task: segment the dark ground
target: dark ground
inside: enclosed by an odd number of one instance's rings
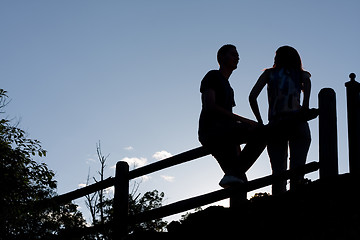
[[[312,182],[297,191],[290,191],[280,196],[266,196],[249,200],[237,208],[226,208],[219,206],[213,206],[190,215],[184,222],[171,222],[166,233],[138,233],[131,235],[127,239],[183,239],[190,240],[195,239],[199,240],[208,239],[249,239],[253,240],[262,239],[307,239],[345,239],[360,240],[360,231],[359,178],[354,178],[348,173],[334,178]]]

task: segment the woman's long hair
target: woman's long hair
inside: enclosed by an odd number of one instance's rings
[[[290,68],[298,70],[303,70],[302,66],[302,62],[299,54],[295,48],[288,46],[282,46],[277,49],[276,54],[274,59],[274,63],[273,68]]]

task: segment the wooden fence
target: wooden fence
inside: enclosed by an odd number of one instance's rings
[[[349,163],[350,173],[357,174],[355,175],[360,175],[360,123],[360,110],[359,112],[360,106],[360,83],[355,80],[356,75],[353,73],[349,74],[350,80],[349,82],[345,83],[347,96],[347,105],[348,127],[348,137],[349,159]]]
[[[113,206],[114,212],[114,221],[105,225],[78,229],[77,233],[85,235],[96,232],[103,228],[111,228],[113,233],[113,239],[121,239],[128,235],[128,225],[161,218],[229,198],[236,198],[241,193],[245,193],[270,185],[275,181],[289,179],[295,174],[304,173],[304,174],[319,170],[320,178],[328,178],[338,175],[337,131],[336,106],[336,96],[334,91],[329,88],[324,88],[318,93],[319,107],[319,162],[311,162],[300,168],[289,170],[278,176],[271,175],[252,180],[240,186],[223,189],[177,202],[155,209],[135,215],[128,216],[128,206],[129,180],[183,163],[203,157],[211,153],[203,147],[199,147],[137,169],[130,171],[127,163],[121,161],[117,163],[115,177],[111,177],[105,180],[65,194],[51,198],[51,204],[62,204],[76,199],[109,187],[114,186],[115,190]],[[355,75],[352,79],[346,86],[348,92],[356,89],[357,95],[352,93],[357,101],[356,105],[352,107],[352,116],[347,116],[357,120],[357,122],[348,125],[350,133],[350,127],[355,128],[359,131],[360,114],[359,85],[355,80]],[[357,157],[352,159],[351,171],[357,173],[359,170],[360,155],[356,155]],[[354,154],[359,154],[359,132],[354,138],[357,145],[353,151],[358,151]],[[348,95],[348,108],[349,106],[349,93]],[[349,135],[349,148],[350,146],[350,134]],[[355,81],[356,88],[353,86]]]

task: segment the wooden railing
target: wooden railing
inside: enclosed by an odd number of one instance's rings
[[[350,173],[357,174],[355,175],[360,175],[360,115],[360,82],[355,81],[356,75],[353,73],[349,74],[350,80],[349,82],[345,83],[347,96],[347,106],[348,128],[348,137],[349,159],[349,163]]]
[[[168,205],[132,216],[128,216],[128,223],[133,224],[161,218],[171,215],[179,213],[192,209],[216,202],[225,199],[230,198],[240,192],[249,192],[269,185],[274,182],[279,181],[284,179],[288,179],[292,176],[296,174],[309,173],[315,171],[319,169],[319,162],[311,162],[300,168],[286,171],[280,175],[276,176],[270,175],[250,181],[244,184],[237,186],[229,188],[219,190],[198,196],[184,200],[173,203]]]
[[[164,169],[200,158],[211,153],[203,147],[199,147],[137,169],[130,171],[127,163],[122,161],[117,162],[115,177],[111,177],[103,181],[85,187],[53,198],[47,203],[56,204],[60,204],[65,203],[109,187],[114,186],[115,190],[113,205],[114,211],[114,218],[113,222],[100,226],[90,227],[83,229],[79,229],[76,233],[84,235],[97,231],[103,228],[111,228],[113,233],[113,239],[120,239],[128,234],[128,225],[161,218],[229,198],[235,197],[242,193],[246,193],[272,184],[277,181],[288,179],[295,174],[304,174],[319,170],[320,174],[320,178],[328,178],[338,175],[337,131],[336,108],[336,96],[334,91],[328,87],[320,91],[318,95],[319,101],[319,162],[311,162],[300,168],[296,169],[286,170],[283,174],[276,176],[271,175],[259,178],[238,186],[219,190],[170,204],[162,207],[138,214],[129,216],[128,209],[129,180]],[[357,105],[357,116],[359,116],[359,105]],[[359,128],[359,120],[355,125]],[[359,163],[360,159],[356,159],[355,162]],[[360,139],[358,134],[357,139]]]

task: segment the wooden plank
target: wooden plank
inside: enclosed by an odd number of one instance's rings
[[[188,151],[154,163],[148,165],[131,171],[129,173],[129,180],[138,177],[176,165],[199,158],[207,155],[210,153],[203,147],[199,147]],[[98,182],[82,188],[51,198],[53,199],[46,200],[39,202],[38,207],[46,207],[50,204],[61,204],[69,202],[78,198],[80,198],[92,193],[109,187],[114,186],[115,181],[115,177],[110,177],[101,182]]]
[[[186,211],[194,208],[199,207],[219,201],[230,197],[232,194],[245,191],[247,192],[270,185],[275,181],[279,181],[284,179],[288,179],[294,174],[307,173],[315,171],[319,169],[319,162],[311,162],[302,167],[292,170],[288,170],[281,174],[275,177],[271,175],[266,176],[261,178],[250,181],[245,184],[241,185],[237,187],[233,187],[219,190],[184,200],[179,201],[159,208],[137,214],[138,215],[129,216],[129,220],[130,224],[138,223],[161,218],[168,216]]]
[[[41,201],[38,203],[37,207],[41,208],[45,208],[50,205],[57,205],[66,203],[81,197],[83,197],[94,192],[110,187],[114,185],[115,179],[114,177],[110,177],[100,182],[92,184],[88,186],[72,191],[68,193],[53,197],[53,198],[47,200]]]
[[[132,179],[145,175],[164,169],[170,167],[189,161],[190,161],[207,155],[211,153],[205,148],[203,147],[200,147],[193,149],[168,158],[151,164],[145,166],[140,168],[135,169],[129,172],[129,179]]]

